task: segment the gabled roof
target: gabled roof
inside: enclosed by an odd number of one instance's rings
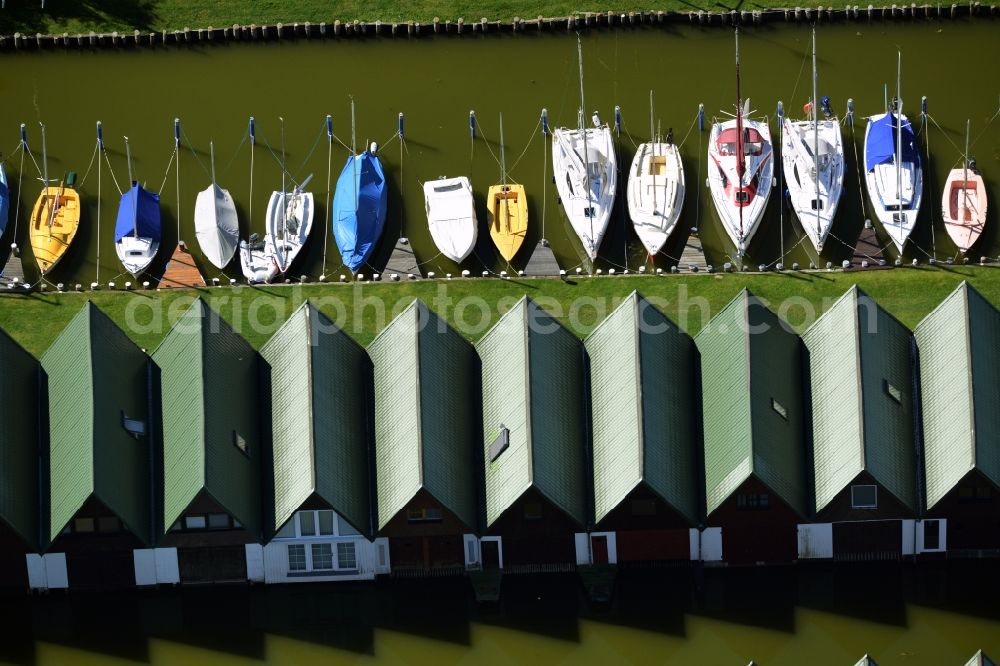
[[[745,288],[708,323],[695,339],[701,355],[703,422],[707,513],[711,514],[753,474],[793,509],[804,515],[805,501],[801,340],[779,318]]]
[[[581,341],[526,296],[512,307],[477,344],[482,366],[483,416],[486,510],[487,527],[491,525],[532,486],[575,521],[585,524],[583,372],[583,355]],[[509,447],[493,461],[490,449],[504,427],[509,433]]]
[[[694,459],[698,402],[695,378],[696,351],[692,339],[635,291],[631,293],[584,341],[590,361],[595,517],[597,524],[619,505],[640,484],[644,483],[693,525],[698,519],[695,478],[697,468]]]
[[[367,349],[373,365],[375,400],[375,448],[378,527],[379,531],[413,499],[423,488],[471,529],[477,526],[473,461],[474,353],[471,344],[416,299],[380,333]]]
[[[916,510],[916,459],[913,435],[914,394],[911,371],[911,332],[856,286],[852,286],[802,337],[808,351],[812,405],[814,494],[815,510],[820,511],[865,470],[905,506]]]
[[[162,418],[164,503],[161,528],[165,534],[200,494],[205,492],[254,536],[261,535],[260,497],[261,439],[259,435],[258,356],[249,344],[199,298],[177,321],[151,357],[159,369]]]
[[[980,649],[964,666],[996,666],[996,663],[992,660]]]
[[[53,541],[92,495],[117,515],[133,534],[146,543],[151,542],[149,436],[134,437],[124,429],[124,417],[146,422],[148,434],[148,358],[104,313],[88,301],[43,356],[41,362],[47,379],[49,423],[49,503],[48,528],[43,541]]]
[[[1000,313],[971,286],[963,281],[940,305],[919,323],[915,330],[919,354],[921,385],[926,497],[926,508],[931,509],[959,483],[970,470],[977,469],[996,486],[1000,487],[1000,411],[996,407],[1000,402]]]
[[[0,522],[5,523],[30,547],[37,548],[39,540],[39,435],[38,428],[40,404],[39,383],[39,362],[4,332],[0,331],[0,396],[0,468]]]
[[[868,655],[866,653],[854,666],[878,666],[876,661]]]
[[[274,499],[273,514],[265,528],[269,535],[275,533],[306,501],[315,496],[324,501],[355,528],[367,536],[371,534],[368,467],[367,394],[370,378],[367,356],[363,348],[337,327],[323,314],[307,302],[298,308],[260,352],[270,381],[272,461],[264,469],[273,476]]]

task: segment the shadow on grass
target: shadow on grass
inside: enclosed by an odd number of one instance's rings
[[[48,32],[53,24],[79,24],[79,29],[101,31],[110,25],[145,31],[153,29],[158,17],[156,0],[48,0],[43,10],[38,2],[9,3],[0,14],[0,34]]]

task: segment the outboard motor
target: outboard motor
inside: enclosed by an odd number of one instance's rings
[[[264,249],[264,242],[261,241],[258,233],[252,233],[249,239],[249,246],[252,251],[260,251]]]
[[[970,157],[968,165],[969,170],[978,175],[979,173],[977,167],[976,157]]]
[[[666,143],[669,145],[673,145],[674,141],[674,136],[673,129],[674,128],[670,127],[666,136]]]
[[[602,123],[598,112],[594,110],[592,117],[592,122],[595,128],[600,128]]]

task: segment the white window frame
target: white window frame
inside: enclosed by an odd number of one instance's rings
[[[500,571],[504,569],[504,561],[503,552],[502,537],[498,536],[485,536],[480,539],[480,564],[482,567],[482,543],[493,541],[497,542],[498,548],[498,562]]]
[[[924,519],[917,522],[919,529],[917,530],[916,549],[917,553],[941,553],[947,551],[947,519]],[[936,522],[938,525],[938,548],[927,548],[925,540],[925,530],[927,522]]]
[[[851,484],[851,509],[874,510],[878,509],[878,488],[877,484]],[[868,505],[860,505],[855,502],[854,492],[855,488],[873,488],[875,492],[875,499],[874,504]]]
[[[362,556],[357,543],[363,536],[355,532],[348,534],[341,534],[341,522],[343,518],[335,511],[327,509],[296,511],[288,521],[294,526],[294,536],[275,536],[274,541],[283,545],[287,548],[294,546],[303,546],[305,554],[305,569],[292,570],[289,566],[286,574],[293,577],[308,575],[318,576],[352,572],[360,572],[360,560]],[[313,562],[313,546],[319,544],[328,544],[332,552],[332,568],[316,569]],[[338,548],[339,543],[349,543],[354,546],[355,567],[340,567]],[[320,512],[329,512],[333,518],[333,534],[320,534]],[[310,513],[313,521],[314,534],[302,535],[301,522],[305,515]]]
[[[296,511],[288,521],[294,526],[295,536],[283,536],[279,534],[275,535],[274,540],[281,541],[289,541],[296,540],[300,541],[323,540],[327,540],[333,538],[363,538],[363,535],[357,533],[345,534],[341,534],[340,523],[343,519],[336,511],[323,509],[321,510],[312,510]],[[320,534],[320,526],[319,515],[321,511],[326,511],[333,514],[333,534]],[[306,514],[307,512],[312,514],[314,529],[314,534],[310,535],[303,535],[301,531],[300,514]]]

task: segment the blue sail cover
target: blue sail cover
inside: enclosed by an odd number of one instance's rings
[[[870,121],[870,127],[868,131],[866,149],[866,171],[872,171],[876,165],[894,162],[896,150],[897,129],[896,118],[895,114],[887,114],[875,121]],[[904,117],[902,128],[902,161],[920,164],[920,159],[915,137],[909,120]]]
[[[382,165],[375,155],[367,151],[357,156],[349,156],[337,182],[332,215],[333,233],[345,265],[354,272],[368,260],[383,231],[387,207],[387,193]]]
[[[158,242],[161,238],[161,220],[159,202],[159,195],[147,191],[138,184],[134,184],[130,189],[123,194],[120,201],[115,229],[115,243],[119,242],[125,236],[134,234],[137,225],[139,237],[150,238]],[[133,201],[137,201],[137,205],[133,208]]]

